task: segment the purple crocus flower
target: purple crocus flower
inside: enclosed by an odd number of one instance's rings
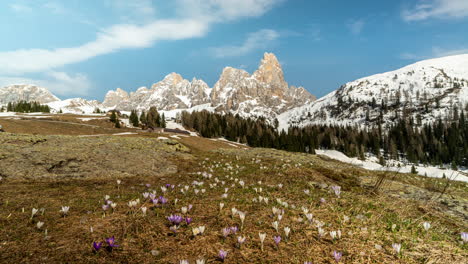
[[[324,198],[320,198],[320,202],[323,204],[327,202],[326,201]]]
[[[235,234],[237,233],[238,229],[238,227],[237,226],[234,226],[229,228],[230,229],[230,233]]]
[[[120,246],[115,244],[115,239],[113,235],[112,237],[108,238],[105,239],[106,243],[107,243],[108,247],[107,246],[108,251],[112,251],[114,249],[112,248],[118,247]]]
[[[170,188],[171,186],[171,184],[166,184],[165,186],[166,188]]]
[[[151,202],[155,205],[156,205],[160,202],[159,201],[158,199],[153,199],[155,198],[151,199]]]
[[[107,238],[105,239],[107,244],[108,244],[109,247],[117,247],[119,246],[115,244],[115,237],[113,236],[109,238]]]
[[[191,205],[190,203],[188,206],[188,211],[190,211],[193,207],[192,203]]]
[[[175,225],[179,225],[184,219],[182,216],[176,215],[171,215],[168,217],[167,218],[171,223]]]
[[[153,200],[156,198],[156,195],[152,193],[150,193],[149,196],[150,199]]]
[[[93,242],[93,248],[96,252],[100,250],[102,246],[102,242],[96,243],[98,242]]]
[[[109,205],[105,204],[103,206],[102,204],[102,208],[105,212],[106,211],[109,209]]]
[[[186,217],[185,220],[186,224],[188,225],[192,222],[192,218],[190,217]]]
[[[166,204],[168,201],[165,197],[161,196],[160,195],[159,200],[161,203],[162,204]]]
[[[219,251],[219,255],[218,255],[220,260],[223,262],[224,262],[224,261],[227,256],[228,252],[223,250],[221,250]]]
[[[231,233],[231,229],[229,228],[223,228],[222,230],[222,234],[224,238],[228,237]]]
[[[281,240],[281,236],[274,236],[274,238],[273,238],[276,245],[278,246]]]
[[[336,262],[338,263],[342,257],[342,253],[340,252],[334,251],[333,254],[333,256]]]
[[[305,261],[304,264],[312,264],[312,262],[310,261]]]
[[[151,187],[151,184],[145,184],[146,187],[149,188]]]

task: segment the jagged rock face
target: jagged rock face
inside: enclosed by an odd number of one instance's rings
[[[151,90],[143,87],[130,94],[120,92],[119,89],[116,91],[111,91],[107,94],[103,104],[106,107],[111,107],[123,110],[130,110],[135,109],[144,110],[154,106],[161,110],[185,109],[196,105],[209,103],[209,88],[207,84],[201,80],[193,79],[192,82],[185,79],[180,75],[175,73],[172,73],[168,75],[161,81],[152,85]]]
[[[398,70],[362,78],[344,85],[337,90],[314,102],[292,110],[284,114],[281,119],[286,120],[289,125],[304,125],[318,123],[327,123],[372,125],[377,123],[382,116],[384,124],[391,125],[399,117],[412,117],[416,124],[432,123],[440,117],[444,119],[453,117],[457,110],[467,109],[468,99],[468,54],[465,54],[423,61],[407,66]]]
[[[129,94],[120,88],[117,88],[116,91],[110,91],[106,94],[105,99],[103,103],[104,106],[109,107],[114,107],[120,104],[128,103],[128,102],[130,98]]]
[[[212,105],[219,111],[238,113],[245,116],[256,116],[263,115],[269,119],[273,118],[278,114],[297,106],[314,101],[315,97],[308,92],[303,88],[289,87],[285,81],[282,69],[275,55],[266,52],[258,70],[252,75],[243,70],[236,69],[229,67],[225,68],[219,80],[214,87],[211,96]]]
[[[55,96],[45,88],[40,87],[33,85],[13,85],[0,88],[0,105],[5,105],[11,102],[16,102],[21,100],[28,101],[36,101],[42,104],[60,100],[60,99]]]

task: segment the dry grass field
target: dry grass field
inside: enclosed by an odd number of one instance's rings
[[[0,120],[8,132],[0,134],[0,263],[180,263],[185,260],[189,263],[459,263],[468,263],[468,245],[462,243],[461,232],[468,232],[468,187],[466,183],[453,182],[442,197],[438,192],[445,184],[444,180],[427,178],[404,174],[392,175],[376,194],[372,187],[383,173],[368,171],[318,156],[265,149],[256,149],[209,139],[144,133],[116,136],[111,134],[136,131],[129,129],[113,129],[104,119],[88,125],[72,116],[53,122],[30,120]],[[116,247],[110,247],[104,239],[115,237]],[[93,242],[103,243],[99,250],[93,249]],[[228,252],[224,260],[219,257],[220,250]],[[181,216],[180,224],[176,219],[168,219],[172,215]],[[262,247],[259,233],[266,234]],[[68,213],[61,212],[62,206],[69,206]],[[398,253],[394,248],[397,244],[402,246]],[[198,234],[200,225],[205,232]]]

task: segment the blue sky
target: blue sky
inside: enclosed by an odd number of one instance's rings
[[[353,1],[333,0],[134,0],[1,0],[0,7],[0,86],[16,83],[35,83],[46,87],[62,98],[79,97],[102,100],[108,90],[120,87],[131,92],[142,86],[150,86],[171,72],[177,72],[187,79],[202,78],[212,87],[225,66],[243,68],[252,73],[257,67],[264,52],[274,52],[283,66],[286,79],[290,85],[302,86],[320,97],[336,89],[342,84],[364,76],[396,69],[419,60],[468,52],[468,0],[357,0]]]

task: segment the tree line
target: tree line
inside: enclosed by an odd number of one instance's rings
[[[34,101],[30,102],[25,101],[21,100],[23,101],[13,102],[14,103],[10,102],[7,104],[7,111],[10,112],[31,113],[35,112],[39,112],[50,113],[50,107],[47,105],[43,105],[38,102]]]
[[[142,111],[139,116],[137,110],[133,110],[130,112],[129,121],[132,126],[136,127],[140,127],[144,129],[166,128],[166,122],[164,113],[160,114],[155,107],[151,107],[148,112]],[[111,113],[110,117],[110,121],[114,123],[116,128],[120,128],[120,123],[119,116],[118,112],[114,110]]]
[[[277,121],[271,125],[263,118],[254,119],[248,118],[242,118],[238,115],[227,114],[223,115],[206,111],[200,112],[182,112],[180,119],[184,127],[195,130],[205,137],[212,138],[223,137],[229,140],[247,144],[253,147],[265,147],[297,152],[314,153],[314,149],[331,149],[340,151],[351,157],[365,158],[366,153],[370,153],[379,158],[381,164],[385,165],[385,160],[390,159],[433,165],[452,164],[453,169],[460,165],[468,167],[468,116],[463,111],[454,118],[447,120],[438,119],[436,123],[417,126],[412,118],[401,118],[393,125],[383,131],[381,123],[366,129],[361,129],[357,126],[329,125],[310,125],[303,127],[290,126],[287,132],[277,130]]]

